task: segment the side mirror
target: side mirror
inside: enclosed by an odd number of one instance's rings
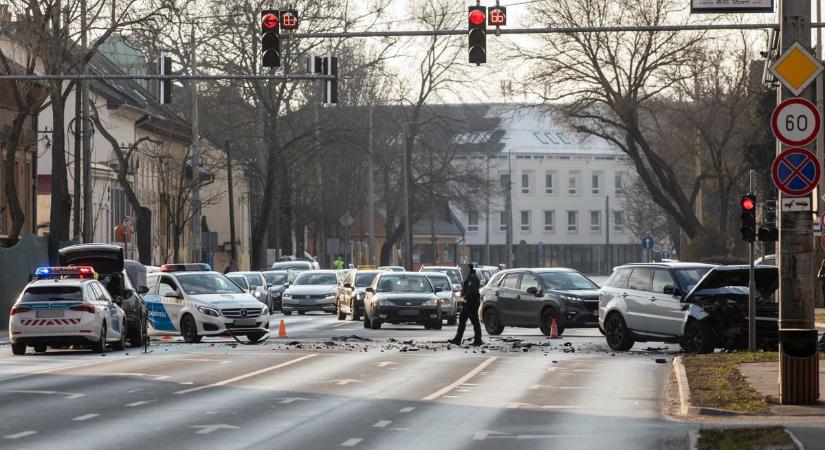
[[[148,293],[149,292],[149,288],[146,286],[142,285],[138,287],[137,292],[139,294],[144,295]]]
[[[113,299],[113,301],[116,305],[121,306],[123,303],[123,298],[120,296],[114,296]]]
[[[175,291],[171,291],[173,292],[168,292],[163,296],[166,298],[182,299],[182,295],[179,292]]]
[[[526,291],[528,294],[535,295],[538,293],[538,289],[536,287],[532,286],[530,287],[528,287]]]
[[[374,288],[370,287],[367,287],[365,290],[365,292],[371,293],[375,293],[375,292]]]
[[[284,290],[285,289],[290,287],[290,283],[286,282],[288,283],[286,283],[282,286],[284,286]]]
[[[679,296],[680,294],[679,289],[675,287],[672,285],[665,285],[663,289],[663,293],[666,294],[675,296]]]

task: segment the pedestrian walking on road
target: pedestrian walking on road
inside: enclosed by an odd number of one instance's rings
[[[343,259],[339,254],[334,261],[334,268],[337,269],[343,269],[345,264]]]
[[[482,345],[480,320],[479,322],[478,312],[480,305],[480,280],[472,264],[467,264],[465,268],[469,271],[462,284],[462,295],[465,301],[465,305],[461,312],[455,337],[448,342],[457,345],[461,345],[467,319],[472,322],[474,333],[474,339],[472,345],[477,346]]]

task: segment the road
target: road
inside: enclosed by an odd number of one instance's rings
[[[247,448],[263,446],[271,448],[566,448],[589,449],[620,448],[646,449],[685,448],[688,432],[697,426],[661,418],[669,365],[655,362],[656,358],[672,359],[671,348],[664,352],[639,351],[615,355],[607,351],[598,330],[568,330],[564,339],[548,340],[532,329],[509,329],[499,338],[484,337],[487,343],[482,349],[451,346],[443,342],[454,334],[454,327],[428,332],[421,327],[396,326],[366,331],[360,322],[338,321],[332,316],[311,315],[286,317],[288,339],[272,339],[258,346],[237,345],[228,339],[207,339],[202,344],[188,345],[175,340],[155,340],[148,355],[134,349],[100,356],[81,351],[51,351],[41,355],[11,356],[8,346],[0,346],[0,398],[4,412],[0,427],[0,448],[30,449],[77,448]]]

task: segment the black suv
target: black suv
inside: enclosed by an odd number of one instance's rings
[[[495,335],[501,334],[505,326],[528,327],[538,327],[544,335],[550,335],[552,322],[556,321],[559,335],[567,328],[575,328],[598,327],[598,286],[589,279],[575,270],[566,268],[512,269],[498,273],[483,289],[480,313],[488,334]]]

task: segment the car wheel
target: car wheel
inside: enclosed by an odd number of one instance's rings
[[[282,311],[285,316],[290,316],[292,315],[292,311]]]
[[[118,351],[122,351],[125,350],[126,346],[126,325],[125,321],[122,325],[121,329],[120,338],[118,342],[113,345],[114,350]]]
[[[712,353],[714,349],[713,337],[710,328],[703,322],[696,320],[691,320],[686,324],[684,334],[682,338],[682,348],[691,353],[698,354]]]
[[[11,345],[13,355],[24,355],[26,352],[26,345],[24,344],[18,344],[16,343]]]
[[[553,308],[547,308],[542,312],[539,325],[541,331],[544,335],[548,336],[552,336],[552,323],[554,319],[557,324],[557,332],[559,336],[564,332],[564,328],[558,326],[559,318],[557,311]]]
[[[128,337],[129,343],[133,347],[138,347],[143,346],[147,335],[146,325],[145,322],[140,326],[139,326],[137,330]]]
[[[490,335],[499,335],[503,332],[504,326],[500,322],[499,316],[497,312],[494,308],[488,308],[484,313],[484,324],[486,332]]]
[[[248,333],[246,336],[248,340],[252,343],[257,343],[261,341],[267,333],[265,332],[257,332],[255,333]]]
[[[437,330],[441,330],[443,325],[442,324],[442,320],[440,319],[434,319],[430,324],[430,329]]]
[[[105,353],[106,349],[106,324],[104,320],[101,329],[101,333],[98,341],[92,344],[92,348],[93,352],[98,353]]]
[[[360,318],[357,312],[355,301],[354,301],[350,304],[351,314],[351,319],[352,321],[356,321]]]
[[[298,311],[298,315],[305,315],[306,313],[306,311]]]
[[[202,338],[203,337],[197,334],[197,326],[194,318],[191,315],[187,314],[182,318],[180,327],[181,331],[181,335],[186,343],[197,343],[201,341]]]
[[[366,329],[370,329],[371,327],[371,323],[368,314],[365,312],[363,320],[364,328]]]
[[[45,345],[35,345],[34,347],[34,351],[37,353],[45,353],[47,350],[47,346]]]
[[[616,313],[612,313],[607,318],[605,322],[605,336],[609,347],[615,351],[626,351],[630,349],[635,342],[631,332],[626,325],[624,320],[620,314]]]

